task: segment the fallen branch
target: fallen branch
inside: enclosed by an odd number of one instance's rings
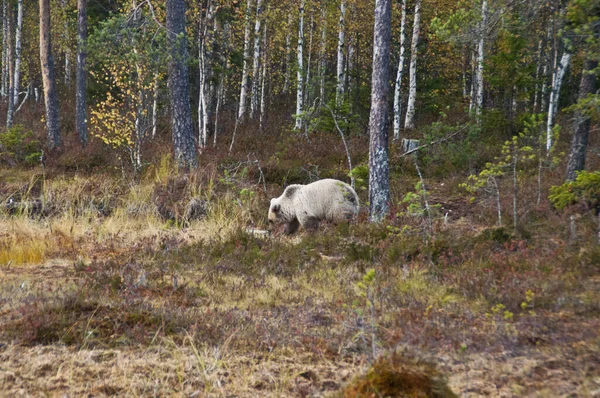
[[[421,145],[402,154],[400,157],[403,157],[418,151],[420,150],[439,143],[444,142],[455,136],[461,132],[467,129],[468,126],[463,126],[463,127],[459,129],[445,137],[443,137],[437,140]]]

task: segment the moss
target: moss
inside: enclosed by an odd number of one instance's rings
[[[344,388],[339,396],[344,398],[373,397],[458,397],[448,387],[442,374],[432,362],[427,361],[420,357],[403,352],[395,352],[388,355],[380,357],[365,374],[356,378]]]

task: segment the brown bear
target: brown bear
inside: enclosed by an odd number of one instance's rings
[[[316,230],[320,221],[324,220],[335,222],[350,220],[359,213],[359,199],[354,189],[349,185],[341,181],[333,179],[323,179],[307,185],[289,185],[280,197],[271,199],[268,217],[270,223],[285,223],[285,233],[290,234],[296,233],[300,225],[307,230]]]

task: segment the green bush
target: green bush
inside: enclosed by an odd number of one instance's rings
[[[38,163],[41,155],[41,146],[31,130],[25,131],[24,127],[20,125],[16,125],[4,132],[5,133],[0,133],[0,144],[4,150],[0,154],[0,159],[10,159],[18,163],[24,163],[28,165],[32,165]]]
[[[550,191],[549,199],[555,208],[561,210],[568,206],[580,202],[588,204],[591,208],[600,209],[600,171],[590,172],[582,171],[577,173],[576,180],[567,182],[561,185],[552,187]]]

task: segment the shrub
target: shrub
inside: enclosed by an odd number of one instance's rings
[[[600,206],[600,171],[591,172],[583,171],[577,173],[576,181],[570,181],[558,186],[551,187],[549,198],[554,207],[561,210],[568,206],[578,202],[582,202],[593,208],[598,209]]]
[[[27,131],[20,125],[15,125],[5,132],[0,134],[0,144],[5,151],[0,152],[0,159],[8,158],[14,162],[23,163],[27,165],[33,165],[39,162],[42,153],[41,150],[41,146],[38,140],[36,140],[31,130]]]

